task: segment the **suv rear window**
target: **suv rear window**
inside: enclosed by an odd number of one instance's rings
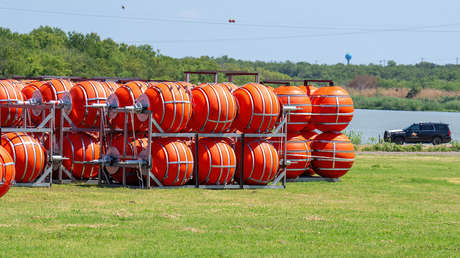
[[[421,128],[422,131],[433,131],[434,129],[433,125],[431,124],[421,124],[420,128]]]
[[[441,131],[448,131],[448,126],[445,124],[435,124],[435,126],[436,130]]]

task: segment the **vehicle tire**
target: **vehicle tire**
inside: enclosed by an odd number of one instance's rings
[[[402,137],[398,137],[394,138],[393,142],[396,144],[400,145],[404,144],[404,138]]]
[[[433,137],[432,143],[433,145],[437,145],[441,144],[442,141],[440,137],[435,137],[434,139]]]

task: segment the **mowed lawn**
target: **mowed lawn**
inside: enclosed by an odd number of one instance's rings
[[[339,183],[289,183],[286,190],[200,190],[194,189],[142,190],[73,185],[55,185],[49,189],[14,188],[0,200],[0,256],[203,256],[456,256],[460,256],[460,156],[377,155],[359,155],[353,168]]]

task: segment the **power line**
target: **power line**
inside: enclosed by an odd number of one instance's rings
[[[443,24],[432,25],[414,26],[402,28],[383,28],[355,26],[310,26],[298,25],[276,24],[262,24],[240,23],[229,24],[226,22],[197,19],[182,19],[160,18],[143,17],[133,16],[125,16],[109,15],[101,13],[80,13],[61,11],[42,10],[18,8],[4,7],[0,7],[1,10],[36,13],[42,14],[75,16],[82,17],[90,17],[108,19],[114,19],[138,21],[155,22],[187,23],[197,24],[218,25],[227,25],[241,27],[270,28],[299,29],[306,30],[304,29],[317,30],[348,30],[361,31],[390,30],[388,31],[406,29],[423,29],[447,27],[460,25],[460,22]]]

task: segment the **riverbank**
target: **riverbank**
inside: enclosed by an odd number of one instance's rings
[[[430,99],[426,98],[422,99],[402,98],[389,96],[378,96],[372,97],[357,95],[352,96],[354,104],[356,109],[386,110],[416,111],[431,111],[454,112],[460,112],[460,97],[442,97],[438,99]]]

